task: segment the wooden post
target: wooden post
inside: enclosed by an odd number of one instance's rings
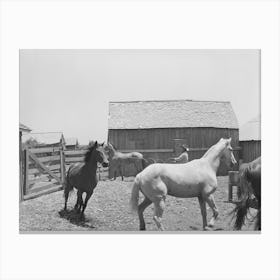
[[[24,151],[24,162],[25,160],[24,167],[24,178],[23,191],[23,195],[26,195],[29,187],[28,175],[29,165],[29,152],[27,148]]]
[[[22,170],[23,172],[22,155],[22,131],[20,131],[19,134],[19,197],[21,202],[23,199],[23,177]]]
[[[229,171],[228,173],[229,177],[228,194],[228,201],[231,202],[232,200],[233,186],[239,187],[239,172],[237,171]]]
[[[65,159],[64,146],[62,143],[60,153],[60,165],[61,177],[61,181],[64,186],[65,180],[65,175],[66,177],[65,173],[66,175]]]

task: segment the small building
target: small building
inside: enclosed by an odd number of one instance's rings
[[[60,132],[53,132],[49,133],[32,133],[28,135],[23,135],[22,140],[24,145],[28,146],[29,147],[59,147],[63,146],[65,149],[65,140],[63,134]]]
[[[71,138],[67,138],[65,139],[65,143],[66,149],[70,150],[74,150],[78,148],[79,142],[78,144],[78,139],[73,137]]]
[[[244,163],[250,162],[260,156],[261,156],[261,118],[262,117],[258,116],[246,123],[242,126],[240,128],[240,145],[242,149],[240,154],[240,158]]]
[[[145,158],[151,158],[163,162],[172,157],[180,152],[179,148],[183,143],[190,148],[189,155],[190,160],[201,157],[208,149],[222,138],[232,138],[232,147],[238,147],[239,143],[239,131],[237,119],[230,102],[212,101],[176,100],[158,100],[156,101],[138,101],[116,102],[109,102],[109,122],[108,141],[122,151],[137,151],[142,152]],[[225,166],[222,166],[219,173],[226,174]],[[238,161],[238,153],[234,153],[236,154]]]

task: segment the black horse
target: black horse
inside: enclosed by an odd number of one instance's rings
[[[74,164],[69,167],[65,184],[64,188],[64,192],[65,202],[64,210],[67,210],[67,203],[69,192],[73,190],[74,186],[77,190],[77,201],[75,207],[78,211],[81,211],[81,216],[84,213],[87,203],[93,192],[97,184],[98,180],[96,172],[97,170],[97,164],[98,162],[104,166],[102,167],[108,167],[108,159],[106,154],[104,150],[104,144],[98,144],[97,141],[93,144],[90,144],[88,150],[85,155],[83,163],[78,163]],[[85,191],[86,193],[86,197],[84,203],[82,196]]]
[[[237,202],[236,206],[233,212],[236,218],[234,225],[234,230],[240,230],[245,223],[245,218],[247,217],[248,211],[250,207],[256,208],[258,211],[256,216],[257,220],[255,226],[255,230],[261,230],[261,157],[260,157],[249,163],[245,163],[240,166],[239,172],[240,178],[241,198],[239,202]],[[252,199],[252,193],[255,197],[255,199]]]

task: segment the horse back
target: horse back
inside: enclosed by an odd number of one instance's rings
[[[150,181],[159,179],[159,178],[167,184],[169,184],[174,181],[175,183],[182,184],[206,185],[207,184],[212,185],[212,186],[217,184],[216,176],[207,165],[204,161],[196,160],[187,163],[181,164],[165,164],[157,163],[147,166],[140,174],[143,181]]]

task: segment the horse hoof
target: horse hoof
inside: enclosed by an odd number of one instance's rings
[[[211,229],[211,227],[207,226],[206,227],[205,226],[203,230],[206,231],[210,231]]]

